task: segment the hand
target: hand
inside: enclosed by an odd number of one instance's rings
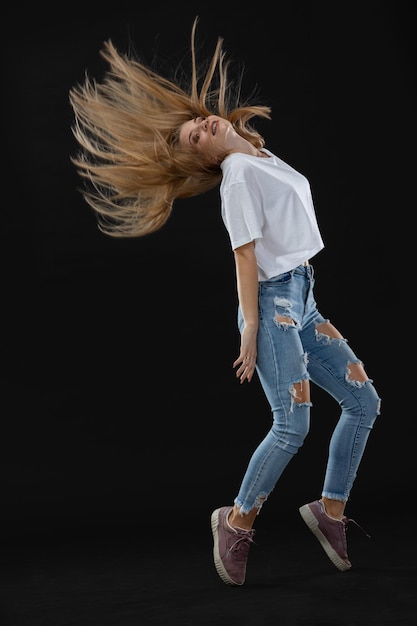
[[[241,385],[246,379],[249,383],[253,376],[255,370],[256,360],[256,356],[246,355],[241,351],[239,356],[233,364],[233,367],[239,367],[236,371],[236,377],[240,379]]]

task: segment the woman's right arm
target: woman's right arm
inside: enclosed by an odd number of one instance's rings
[[[254,248],[254,241],[234,249],[238,298],[244,321],[244,327],[241,337],[240,354],[233,364],[233,367],[238,367],[236,374],[242,384],[246,379],[249,383],[254,374],[257,354],[258,310],[258,274],[257,263]]]

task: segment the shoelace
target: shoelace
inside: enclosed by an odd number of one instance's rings
[[[255,530],[247,531],[240,531],[236,528],[237,537],[228,550],[229,554],[233,552],[234,558],[238,560],[246,560],[251,543],[255,543],[253,539],[253,535],[255,534]]]
[[[345,531],[349,523],[353,523],[354,524],[364,533],[367,538],[371,538],[371,537],[363,527],[358,524],[355,520],[351,518],[343,517],[341,521],[344,523],[344,524]]]

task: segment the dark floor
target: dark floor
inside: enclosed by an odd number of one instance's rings
[[[251,547],[246,584],[242,587],[228,587],[218,578],[211,560],[211,535],[209,521],[198,514],[192,523],[157,527],[150,512],[148,526],[141,528],[129,524],[87,529],[63,529],[52,536],[38,534],[27,538],[11,537],[2,551],[0,626],[128,626],[174,624],[186,626],[206,626],[231,624],[293,626],[415,626],[417,622],[417,580],[416,547],[412,516],[406,521],[400,516],[385,517],[385,511],[373,517],[370,540],[354,525],[348,526],[349,554],[354,567],[348,572],[341,573],[330,563],[316,540],[307,530],[297,512],[278,533],[261,520],[257,522],[256,545]]]

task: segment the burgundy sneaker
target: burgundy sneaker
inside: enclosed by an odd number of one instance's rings
[[[304,521],[319,541],[327,555],[336,567],[341,571],[345,571],[351,568],[351,563],[348,558],[347,551],[346,530],[349,522],[353,522],[366,534],[367,534],[355,521],[344,516],[340,521],[329,517],[325,510],[324,504],[321,499],[299,507],[299,511]]]
[[[226,584],[233,585],[244,585],[246,574],[246,568],[250,544],[254,543],[252,538],[255,533],[254,529],[246,531],[242,529],[231,527],[228,521],[228,517],[233,507],[221,507],[213,512],[211,518],[211,523],[214,541],[213,553],[216,570],[220,577]]]

